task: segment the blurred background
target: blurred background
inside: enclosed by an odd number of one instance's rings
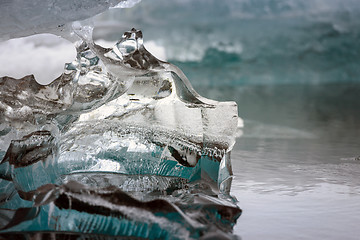
[[[188,77],[196,91],[205,97],[221,101],[237,101],[239,114],[244,121],[243,135],[238,138],[232,153],[234,175],[232,193],[239,201],[239,205],[244,211],[233,231],[243,240],[262,239],[357,239],[360,234],[358,226],[360,220],[360,108],[360,0],[221,0],[144,0],[130,9],[111,9],[95,17],[94,22],[95,26],[94,37],[98,44],[111,46],[121,37],[122,33],[134,27],[143,31],[145,47],[157,57],[177,65]],[[65,62],[70,62],[76,55],[71,43],[49,35],[13,40],[0,44],[0,76],[9,75],[17,78],[34,72],[40,82],[49,82],[61,73]]]
[[[176,1],[146,0],[130,9],[113,9],[97,17],[95,23],[95,39],[118,40],[121,33],[133,27],[143,30],[145,46],[160,53],[160,57],[180,67],[191,81],[195,89],[202,95],[220,100],[236,100],[239,105],[239,114],[246,120],[262,121],[266,117],[266,123],[277,124],[281,119],[281,125],[291,126],[308,125],[310,120],[316,125],[307,130],[313,131],[313,127],[325,124],[336,124],[336,121],[344,121],[357,128],[360,111],[353,111],[360,108],[359,92],[360,76],[360,2],[355,0],[316,0],[312,1],[296,0],[285,1],[277,0],[226,0],[222,1],[210,0],[182,0]]]

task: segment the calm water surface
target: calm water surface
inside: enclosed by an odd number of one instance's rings
[[[358,85],[338,85],[336,86],[302,86],[252,87],[244,89],[240,87],[235,90],[205,90],[215,96],[224,94],[237,100],[240,114],[245,120],[244,133],[237,141],[232,154],[234,177],[231,193],[239,200],[239,205],[244,211],[233,231],[244,240],[263,239],[359,239],[360,205],[360,122],[359,114]]]

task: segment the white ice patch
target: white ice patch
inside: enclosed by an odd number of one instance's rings
[[[144,42],[144,45],[148,52],[149,52],[154,56],[157,58],[162,61],[167,61],[167,57],[165,47],[164,47],[157,42],[155,41],[148,41]],[[105,48],[110,48],[114,46],[115,44],[116,43],[112,41],[108,41],[101,39],[97,39],[99,40],[95,40],[95,43]]]
[[[114,7],[109,7],[112,8],[130,8],[132,7],[141,1],[142,0],[134,0],[130,1],[122,1],[119,3]]]
[[[153,149],[149,148],[145,145],[138,142],[139,141],[130,140],[129,143],[128,150],[126,151],[131,152],[150,152],[155,149]]]
[[[117,162],[105,159],[99,159],[96,165],[95,165],[88,171],[101,171],[108,172],[108,171],[112,172],[120,171],[121,169],[121,167],[119,163]]]

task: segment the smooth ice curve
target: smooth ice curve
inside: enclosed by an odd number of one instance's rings
[[[230,152],[234,144],[239,121],[236,102],[219,102],[207,99],[197,94],[182,71],[172,64],[158,60],[145,49],[141,31],[133,29],[125,33],[112,48],[103,48],[92,41],[92,27],[74,25],[74,31],[81,40],[77,42],[77,56],[74,61],[65,65],[64,73],[48,85],[39,85],[32,75],[19,79],[0,77],[0,155],[1,159],[0,172],[2,195],[2,207],[14,210],[2,214],[10,214],[7,224],[0,226],[5,231],[21,231],[26,230],[91,232],[88,225],[84,231],[76,222],[90,214],[98,220],[95,205],[102,209],[107,208],[122,225],[142,226],[142,219],[127,213],[135,200],[140,202],[136,204],[138,214],[155,215],[146,220],[179,237],[183,234],[169,227],[170,223],[157,218],[159,213],[166,216],[175,212],[178,219],[191,237],[201,236],[207,229],[201,220],[191,219],[194,209],[173,203],[174,199],[192,196],[188,190],[183,189],[184,185],[199,192],[208,188],[197,184],[202,180],[215,183],[216,187],[211,189],[229,200],[223,201],[201,194],[197,197],[200,202],[209,202],[208,209],[198,213],[200,217],[209,211],[216,211],[220,227],[230,230],[241,212],[228,195],[232,176]],[[68,230],[61,221],[68,221],[61,211],[78,211],[62,198],[69,199],[83,210],[90,204],[93,208],[74,218],[71,226]],[[160,193],[167,193],[175,196],[166,200],[168,204],[154,212],[148,208],[154,204],[154,195]],[[62,220],[56,221],[49,220],[39,224],[34,221],[29,225],[23,226],[24,221],[47,218],[54,213]],[[104,229],[95,233],[118,234],[134,236],[134,232],[114,232]],[[115,196],[120,194],[122,200],[108,200],[108,194]],[[21,211],[18,207],[27,207],[26,214]],[[16,212],[27,217],[18,219]],[[126,222],[118,216],[125,216]],[[149,237],[148,233],[139,236]],[[97,199],[96,204],[90,201]]]

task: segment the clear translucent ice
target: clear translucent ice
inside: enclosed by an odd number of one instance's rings
[[[235,102],[218,102],[201,97],[194,90],[183,72],[175,66],[157,59],[144,48],[141,31],[134,29],[125,33],[113,48],[103,48],[92,41],[92,27],[74,24],[74,31],[82,39],[77,42],[77,59],[71,63],[66,64],[64,73],[48,85],[39,85],[32,75],[19,79],[0,77],[0,110],[1,114],[0,145],[0,155],[3,159],[0,166],[1,209],[0,213],[2,233],[24,231],[55,231],[130,236],[150,238],[196,238],[213,234],[228,237],[241,211],[229,194],[232,173],[230,159],[230,152],[234,144],[238,124],[237,107]]]

